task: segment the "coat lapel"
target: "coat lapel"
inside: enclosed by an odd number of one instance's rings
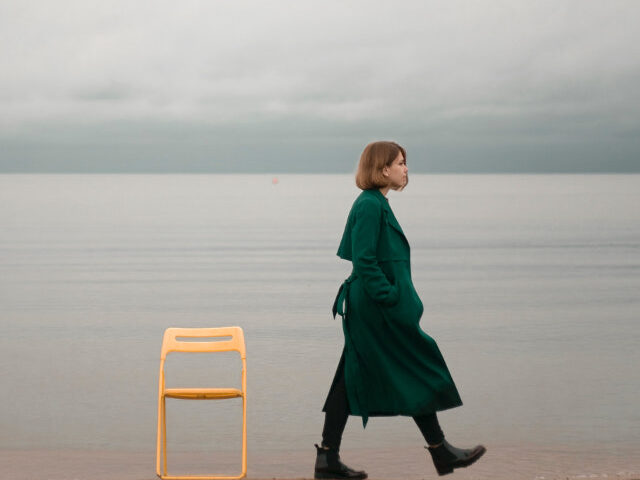
[[[382,206],[382,207],[386,214],[387,220],[390,226],[396,230],[401,236],[408,246],[408,241],[401,227],[397,221],[390,206],[388,200],[380,191],[376,189],[375,191],[376,195]]]
[[[388,213],[388,222],[392,228],[393,228],[398,232],[399,232],[405,241],[407,241],[407,240],[401,227],[397,221],[393,213],[389,207],[388,208],[388,204],[386,209]]]

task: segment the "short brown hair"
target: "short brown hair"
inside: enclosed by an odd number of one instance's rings
[[[400,152],[406,161],[406,152],[404,148],[395,142],[389,141],[378,141],[368,144],[362,152],[356,173],[355,180],[357,186],[362,190],[375,189],[386,187],[388,183],[382,172],[384,168],[390,166],[397,157]]]

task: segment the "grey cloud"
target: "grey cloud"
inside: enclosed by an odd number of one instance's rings
[[[35,2],[0,6],[0,53],[4,59],[0,81],[0,169],[11,169],[25,157],[40,165],[54,165],[66,156],[104,158],[94,165],[111,171],[117,162],[109,160],[110,148],[144,169],[168,168],[167,151],[187,161],[212,154],[212,161],[192,160],[203,168],[261,169],[259,165],[298,168],[308,159],[307,169],[317,171],[317,156],[349,153],[371,139],[382,137],[407,141],[432,158],[413,165],[417,168],[487,169],[536,169],[547,164],[535,155],[566,160],[567,167],[595,169],[589,156],[606,155],[611,168],[640,169],[637,134],[639,126],[640,40],[635,24],[640,4],[632,1],[440,2],[308,2],[299,0],[280,2],[153,2],[153,6],[122,2]],[[214,157],[221,152],[236,160],[222,167]],[[327,169],[342,169],[342,161],[326,160]]]

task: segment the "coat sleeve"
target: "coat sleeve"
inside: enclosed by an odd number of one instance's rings
[[[377,245],[381,227],[382,215],[381,206],[374,200],[363,200],[357,207],[354,224],[352,230],[352,261],[355,273],[362,279],[366,293],[375,301],[389,307],[398,302],[398,290],[396,286],[391,284],[379,265],[377,255]]]

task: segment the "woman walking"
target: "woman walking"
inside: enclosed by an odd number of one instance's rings
[[[423,306],[411,280],[409,244],[389,205],[386,195],[390,189],[402,190],[408,183],[405,149],[393,142],[382,141],[369,144],[362,153],[356,175],[356,184],[362,191],[352,206],[337,255],[353,264],[352,273],[340,288],[333,307],[333,315],[340,314],[343,320],[345,347],[323,409],[325,416],[321,445],[316,447],[315,479],[365,479],[368,475],[363,471],[353,470],[341,462],[339,452],[342,435],[349,415],[361,416],[365,427],[369,417],[396,415],[412,416],[423,435],[439,476],[451,473],[453,469],[470,465],[487,451],[481,444],[472,449],[458,449],[447,442],[439,425],[436,412],[462,405],[459,394],[435,341],[421,330],[419,324]]]

